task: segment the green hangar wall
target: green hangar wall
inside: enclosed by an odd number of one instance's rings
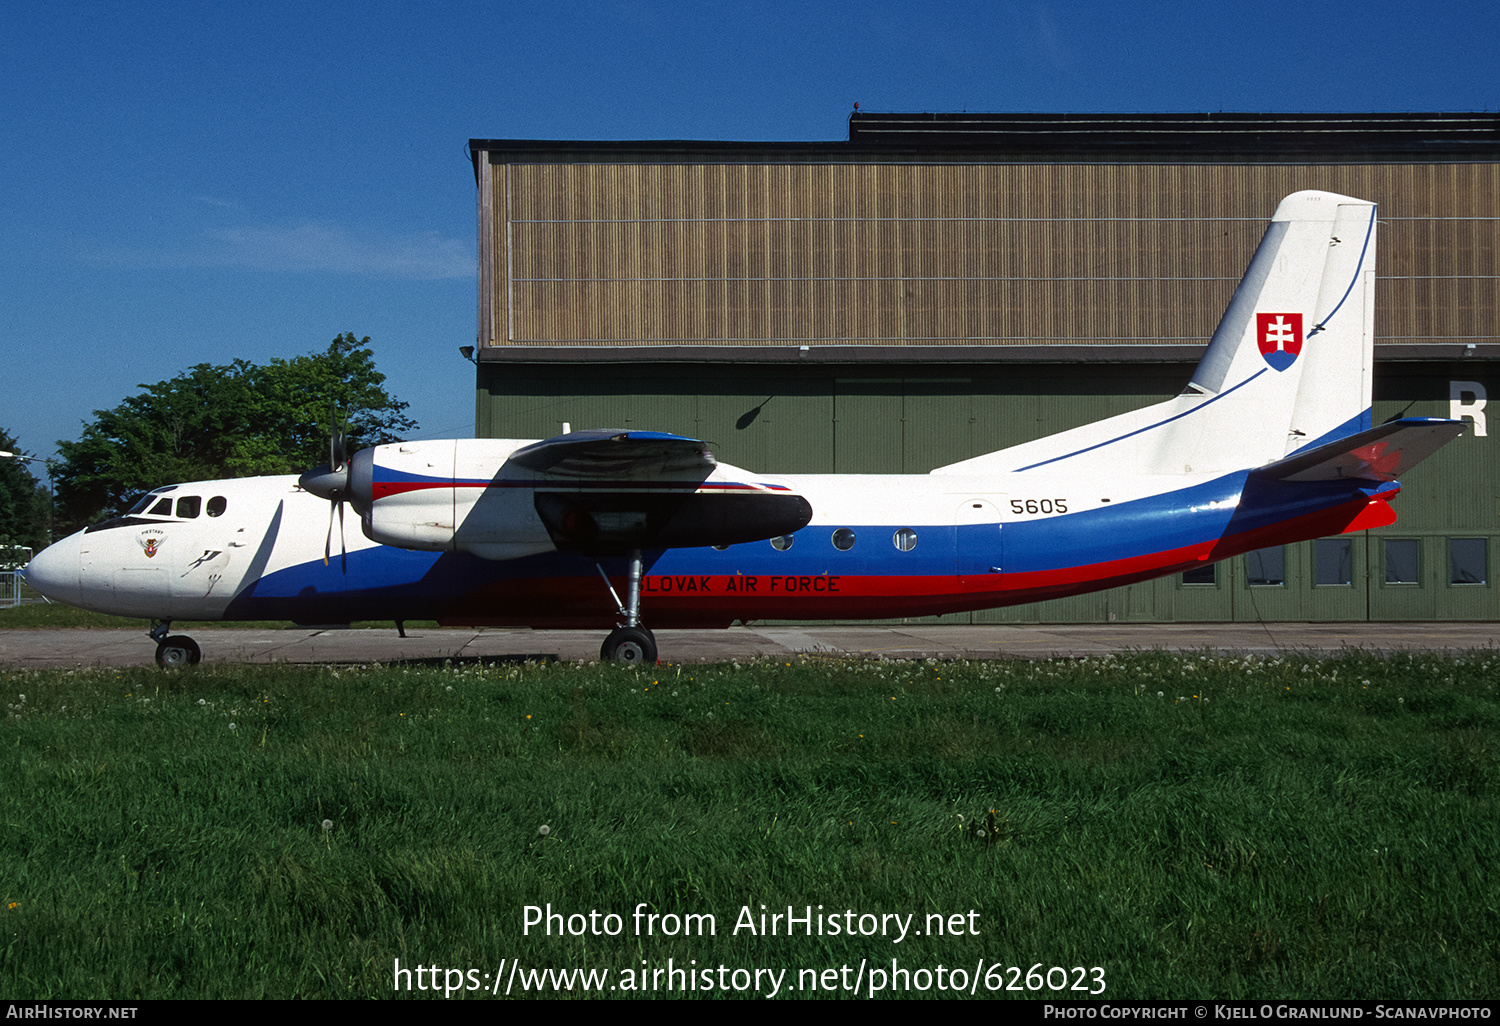
[[[1498,619],[1500,603],[1492,581],[1500,524],[1500,484],[1485,406],[1500,382],[1500,126],[1492,115],[1221,116],[855,115],[847,144],[580,143],[471,140],[480,203],[476,432],[481,437],[546,438],[569,425],[667,430],[709,440],[722,461],[764,472],[916,473],[1175,396],[1187,381],[1280,197],[1301,188],[1326,188],[1380,202],[1374,416],[1465,416],[1473,429],[1406,477],[1393,527],[1259,552],[1183,576],[1053,602],[946,617],[949,622],[1054,622]]]

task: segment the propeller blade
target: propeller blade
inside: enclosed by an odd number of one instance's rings
[[[329,462],[305,472],[298,479],[301,488],[330,502],[329,522],[325,538],[324,566],[330,565],[333,524],[336,508],[340,534],[341,570],[347,574],[347,544],[344,520],[344,503],[351,498],[351,462],[348,451],[348,437],[340,425],[334,405],[330,402],[329,415]]]
[[[329,423],[330,427],[329,448],[329,466],[335,470],[341,469],[346,465],[348,457],[347,446],[347,436],[340,424],[334,404],[330,401],[330,408]]]
[[[331,535],[332,531],[335,507],[341,507],[342,504],[334,500],[330,505],[330,513],[328,529],[325,539],[325,546],[324,563],[325,567],[329,565],[331,550]]]

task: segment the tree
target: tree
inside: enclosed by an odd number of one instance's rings
[[[334,339],[325,351],[287,359],[275,358],[263,367],[240,359],[228,365],[198,364],[172,379],[145,386],[114,409],[97,411],[77,442],[58,442],[61,458],[54,477],[61,517],[71,527],[123,512],[139,494],[167,483],[300,472],[327,460],[332,414],[354,447],[399,440],[418,425],[405,414],[408,404],[390,397],[376,368],[369,338],[346,333]]]
[[[25,461],[12,458],[0,458],[0,564],[9,564],[20,559],[12,548],[22,546],[38,551],[48,543],[47,531],[49,494],[33,477]],[[0,429],[0,451],[17,452],[19,447],[15,439]]]

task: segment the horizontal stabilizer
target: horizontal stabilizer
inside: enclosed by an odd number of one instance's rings
[[[627,480],[673,478],[703,479],[713,471],[717,461],[705,442],[667,433],[610,429],[596,429],[569,433],[529,445],[512,452],[507,462],[538,473],[577,480]]]
[[[1254,473],[1262,478],[1295,482],[1353,479],[1385,482],[1394,480],[1435,452],[1464,430],[1465,422],[1435,418],[1404,418],[1355,433],[1257,469]]]

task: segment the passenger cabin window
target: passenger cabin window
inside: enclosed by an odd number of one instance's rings
[[[226,499],[222,496],[216,496],[209,499],[206,505],[206,512],[208,517],[217,517],[223,514],[226,508]]]
[[[176,517],[184,519],[196,518],[199,514],[201,506],[201,497],[195,496],[184,496],[178,498],[176,504]]]
[[[855,533],[851,530],[846,528],[842,528],[835,531],[832,536],[832,543],[835,548],[841,551],[846,551],[854,546],[856,538]]]

